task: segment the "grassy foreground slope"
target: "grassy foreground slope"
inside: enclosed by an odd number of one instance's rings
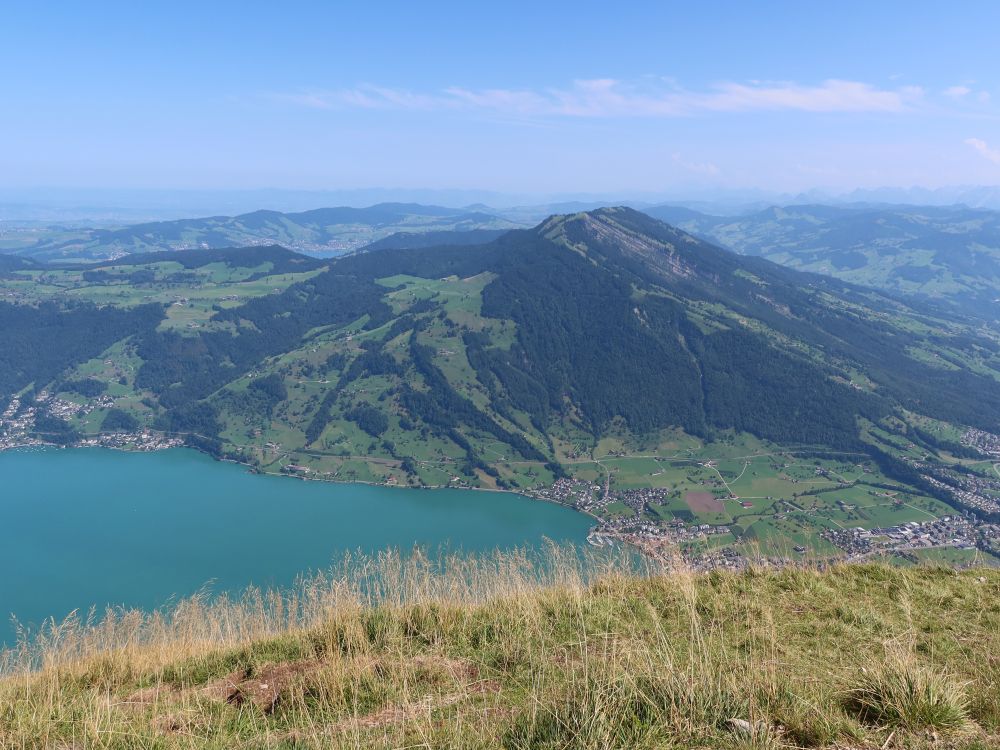
[[[49,634],[32,654],[10,654],[7,677],[0,679],[0,747],[125,748],[345,747],[424,748],[993,748],[1000,742],[1000,574],[992,570],[903,569],[874,565],[696,574],[679,571],[639,578],[610,572],[587,577],[561,559],[539,571],[518,555],[450,562],[447,575],[432,561],[387,555],[352,566],[353,575],[332,574],[303,583],[294,593],[248,596],[240,602],[187,601],[166,615],[119,614],[94,629],[66,626]],[[19,671],[31,656],[42,663],[38,672]]]

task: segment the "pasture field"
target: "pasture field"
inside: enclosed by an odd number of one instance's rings
[[[949,547],[911,550],[904,555],[896,555],[887,559],[895,565],[909,566],[914,564],[925,565],[938,565],[957,568],[976,567],[1000,567],[1000,562],[993,556],[976,549],[972,549]]]
[[[794,547],[805,547],[808,554],[815,556],[832,555],[838,552],[834,546],[820,537],[824,527],[803,514],[788,514],[781,517],[771,516],[755,521],[745,530],[744,539],[758,543],[762,552],[767,555],[794,558],[797,554]]]

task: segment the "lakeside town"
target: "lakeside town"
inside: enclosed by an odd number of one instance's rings
[[[108,397],[99,397],[83,405],[53,396],[42,390],[33,402],[23,402],[15,396],[0,416],[0,451],[26,447],[52,445],[52,441],[42,439],[35,431],[36,418],[43,413],[65,420],[74,416],[89,414],[93,409],[112,406],[114,402]],[[142,429],[132,432],[113,432],[82,436],[73,442],[74,447],[99,447],[134,450],[144,452],[183,446],[183,440],[148,429]]]
[[[712,543],[717,539],[733,533],[733,524],[694,522],[681,519],[663,520],[648,512],[653,505],[664,504],[671,492],[665,488],[611,490],[599,484],[563,477],[549,487],[529,492],[533,496],[569,505],[600,520],[587,539],[595,546],[623,543],[636,547],[654,559],[665,560],[680,558],[693,569],[742,568],[754,560],[780,565],[798,562],[811,555],[813,559],[822,558],[804,545],[793,545],[785,554],[766,556],[761,553],[758,545]],[[924,522],[910,522],[884,527],[865,528],[857,527],[823,530],[817,535],[841,552],[828,558],[849,561],[861,561],[877,556],[897,556],[908,558],[921,550],[950,549],[961,551],[978,551],[1000,563],[1000,524],[984,521],[969,510]],[[986,502],[975,505],[968,501],[968,493],[942,483],[942,487],[955,494],[958,502],[971,508],[988,508]],[[629,515],[607,516],[601,512],[615,502],[635,511]],[[787,514],[777,512],[775,518],[782,521]],[[991,479],[982,481],[992,487]]]
[[[1000,524],[977,523],[971,518],[955,515],[921,523],[910,522],[888,527],[865,529],[861,527],[824,531],[821,536],[847,552],[847,560],[859,561],[875,555],[890,552],[911,552],[917,550],[949,547],[961,550],[971,550],[980,549],[984,551],[1000,549],[996,546],[1000,541]]]
[[[967,447],[973,448],[978,451],[993,458],[1000,458],[1000,435],[993,434],[980,429],[970,428],[962,435],[961,444]]]

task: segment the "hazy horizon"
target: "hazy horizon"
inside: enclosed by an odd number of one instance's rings
[[[365,207],[383,203],[410,203],[458,208],[479,207],[501,211],[519,208],[583,204],[650,206],[668,204],[692,207],[707,213],[739,213],[773,205],[782,206],[813,203],[947,206],[961,205],[1000,211],[1000,186],[972,185],[932,189],[921,187],[888,187],[839,191],[817,188],[797,193],[782,193],[760,189],[705,189],[685,191],[597,193],[513,193],[468,189],[440,189],[362,188],[334,190],[307,190],[256,188],[230,190],[87,188],[30,188],[20,190],[0,187],[0,222],[93,221],[111,223],[243,214],[259,210],[294,212],[338,206]]]

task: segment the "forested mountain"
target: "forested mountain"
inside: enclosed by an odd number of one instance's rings
[[[993,329],[953,311],[728,251],[627,207],[553,216],[532,229],[510,231],[486,243],[374,249],[332,260],[310,258],[276,246],[136,254],[94,264],[11,263],[0,272],[0,448],[32,440],[154,448],[181,442],[270,471],[313,477],[420,485],[462,485],[517,489],[575,504],[602,518],[604,533],[687,539],[684,522],[735,539],[769,540],[770,548],[856,549],[855,541],[837,536],[843,529],[942,519],[937,534],[972,545],[975,527],[948,525],[956,509],[1000,520],[1000,487],[987,456],[1000,452],[1000,338]]]
[[[757,255],[794,268],[828,274],[841,279],[894,292],[947,302],[967,313],[994,320],[1000,313],[1000,212],[956,206],[846,206],[802,205],[770,208],[743,216],[717,217],[673,205],[643,209],[645,213],[745,255]]]
[[[301,252],[327,256],[340,254],[399,232],[411,234],[448,231],[503,230],[518,227],[515,223],[484,212],[405,203],[384,203],[365,208],[337,207],[290,213],[262,210],[236,216],[219,216],[138,224],[115,229],[68,230],[56,227],[49,231],[34,229],[24,233],[20,244],[16,234],[11,234],[4,244],[5,249],[27,257],[45,260],[113,259],[124,254],[199,248],[223,248],[244,245],[281,245]]]
[[[949,319],[825,276],[801,274],[759,258],[740,257],[628,208],[553,217],[532,230],[513,231],[490,243],[471,246],[379,250],[334,261],[327,266],[274,247],[136,256],[79,271],[83,290],[198,284],[194,271],[218,273],[220,263],[245,287],[278,278],[284,283],[244,300],[237,293],[194,314],[189,295],[167,308],[168,321],[178,305],[190,318],[186,327],[154,325],[164,314],[135,293],[118,315],[80,299],[69,306],[49,298],[36,307],[3,304],[4,385],[7,397],[28,386],[42,388],[64,368],[126,336],[137,365],[130,385],[157,425],[174,433],[196,432],[221,449],[248,439],[247,424],[263,429],[249,404],[266,403],[305,448],[330,444],[329,426],[346,418],[374,436],[399,432],[388,455],[407,459],[405,442],[431,435],[453,454],[457,447],[472,466],[486,465],[477,441],[490,440],[506,446],[499,453],[533,461],[556,462],[554,435],[583,435],[595,441],[619,425],[638,435],[673,427],[708,439],[722,429],[746,432],[771,441],[856,449],[861,447],[860,419],[873,423],[902,409],[991,431],[1000,425],[1000,384],[996,379],[997,342]],[[74,328],[108,330],[93,352],[65,347],[50,332],[54,326],[72,339]],[[251,388],[264,375],[275,376],[273,387]],[[308,390],[289,400],[288,388]],[[121,328],[131,314],[132,329]]]

